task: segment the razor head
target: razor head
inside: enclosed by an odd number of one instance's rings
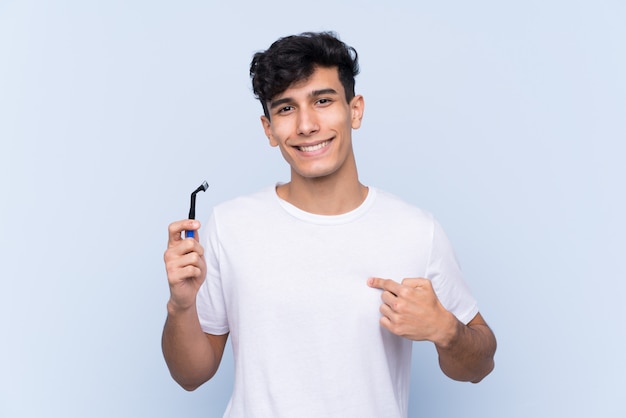
[[[207,182],[205,180],[192,194],[194,195],[199,192],[201,191],[205,191],[207,190],[209,186]]]

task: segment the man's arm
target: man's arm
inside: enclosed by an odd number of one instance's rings
[[[194,390],[213,377],[219,367],[227,339],[228,334],[220,335],[213,335],[204,333],[200,326],[195,308],[184,311],[177,311],[171,308],[168,302],[168,314],[162,335],[162,348],[165,359],[171,374],[175,381],[186,390],[190,391]]]
[[[198,221],[184,220],[172,223],[169,227],[168,247],[165,252],[164,257],[170,290],[170,299],[167,304],[168,314],[162,337],[162,350],[172,377],[186,390],[194,390],[213,376],[219,367],[228,335],[212,335],[202,332],[196,309],[196,295],[206,276],[206,263],[204,257],[204,250],[196,238],[183,239],[181,235],[184,230],[197,230],[200,225]]]
[[[493,333],[484,320],[482,314],[478,313],[466,326],[453,316],[453,321],[451,337],[446,341],[435,344],[439,357],[439,363],[442,371],[452,379],[477,383],[490,373],[494,367],[494,356],[496,348],[496,340]]]
[[[495,336],[479,313],[466,325],[462,323],[440,303],[433,289],[430,280],[422,278],[404,279],[401,284],[389,279],[371,278],[368,281],[369,286],[383,290],[381,297],[383,303],[380,308],[381,316],[380,323],[392,333],[416,341],[430,341],[434,343],[438,352],[440,366],[443,372],[452,379],[477,383],[493,370],[496,345]]]

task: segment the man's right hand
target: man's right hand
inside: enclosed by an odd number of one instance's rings
[[[207,271],[203,247],[199,244],[197,231],[200,227],[200,222],[188,219],[175,222],[169,225],[168,247],[164,254],[166,268],[170,290],[170,299],[168,303],[168,316],[163,330],[162,347],[165,360],[174,379],[186,390],[193,390],[211,378],[216,372],[221,361],[228,334],[218,335],[207,334],[202,330],[196,309],[196,297],[200,287],[205,279]],[[183,231],[195,231],[194,238],[182,238]]]
[[[206,264],[204,256],[204,249],[198,241],[198,233],[194,233],[194,238],[182,238],[183,231],[197,231],[200,227],[200,223],[196,220],[187,219],[171,223],[168,228],[169,234],[168,247],[164,254],[164,258],[170,290],[169,308],[176,311],[189,309],[195,304],[198,291],[206,277]]]

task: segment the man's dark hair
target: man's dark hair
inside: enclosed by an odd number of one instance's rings
[[[313,74],[316,66],[327,67],[337,67],[339,79],[345,90],[346,101],[350,102],[355,94],[355,77],[359,72],[357,51],[339,40],[336,34],[332,32],[306,32],[299,35],[288,36],[278,39],[265,51],[256,53],[251,63],[250,72],[254,94],[260,100],[266,117],[270,118],[267,102],[290,87],[293,83],[305,80]]]

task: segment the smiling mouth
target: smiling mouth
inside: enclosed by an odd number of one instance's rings
[[[311,152],[316,151],[325,147],[330,143],[330,140],[327,140],[318,144],[309,146],[300,146],[296,147],[301,151],[307,152]]]

